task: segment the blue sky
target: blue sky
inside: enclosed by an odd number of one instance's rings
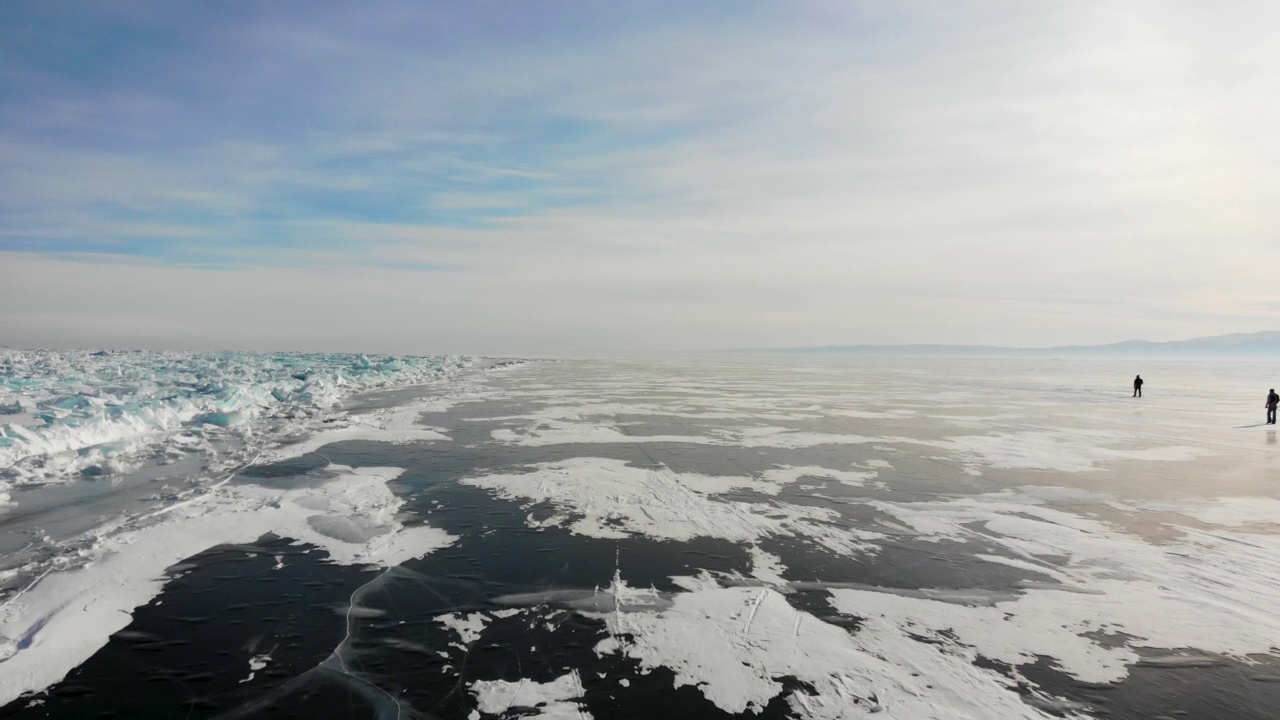
[[[406,3],[129,3],[11,2],[0,5],[0,345],[313,349],[562,354],[872,342],[959,342],[1040,345],[1271,329],[1280,301],[1275,291],[1280,106],[1267,78],[1277,77],[1277,13],[1267,4],[1117,3]]]
[[[3,12],[4,92],[3,121],[15,160],[4,173],[4,249],[56,253],[104,252],[166,263],[221,266],[348,261],[366,256],[370,240],[332,230],[316,238],[315,226],[338,222],[475,229],[490,221],[575,206],[603,207],[643,191],[616,187],[626,179],[601,170],[573,167],[621,148],[638,149],[680,132],[683,119],[625,126],[557,105],[579,79],[563,63],[583,63],[640,19],[623,13],[603,18],[588,9],[551,4],[538,8],[511,3],[383,4],[375,14],[346,3],[217,3],[177,8],[171,4],[99,4],[91,13],[72,3],[9,4]],[[529,67],[545,59],[560,65],[545,77]],[[656,13],[678,19],[675,4]],[[91,176],[68,183],[65,172]]]

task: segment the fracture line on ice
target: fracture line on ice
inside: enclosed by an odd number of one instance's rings
[[[744,635],[748,633],[755,618],[756,614],[768,591],[767,589],[762,589],[755,598],[749,612],[743,631]],[[797,629],[798,627],[799,617],[797,617]]]
[[[353,673],[348,666],[341,650],[350,642],[352,635],[352,612],[356,605],[358,595],[365,589],[384,578],[390,571],[389,569],[384,571],[377,576],[354,590],[351,594],[345,616],[345,632],[344,637],[335,648],[330,658],[337,660],[343,674],[360,683],[368,686],[380,692],[395,704],[397,720],[403,716],[403,708],[395,696],[383,688],[367,679]],[[317,668],[323,667],[325,663],[323,661]]]
[[[84,533],[76,539],[85,539],[92,538],[100,540],[110,534],[138,527],[147,520],[162,516],[180,508],[190,506],[206,499],[214,491],[226,484],[245,468],[251,466],[258,457],[256,454],[253,459],[248,460],[229,472],[222,480],[204,489],[205,491],[181,501],[150,512],[126,518],[114,525],[104,525]],[[35,587],[54,570],[64,569],[52,564],[15,594],[0,604],[0,609],[4,609],[20,598],[28,591]],[[1,661],[9,658],[0,658]]]
[[[55,569],[54,567],[49,567],[37,577],[30,582],[14,595],[6,600],[3,604],[0,604],[0,609],[5,608],[17,600],[28,591],[37,585],[41,580]],[[0,658],[1,661],[8,658]]]

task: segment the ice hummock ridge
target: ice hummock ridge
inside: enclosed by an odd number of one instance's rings
[[[261,434],[272,424],[313,422],[354,392],[440,379],[472,364],[469,358],[446,356],[433,357],[286,353],[2,350],[0,354],[0,502],[6,485],[49,482],[125,472],[149,457],[166,463],[189,452],[212,449],[211,440],[246,439]]]

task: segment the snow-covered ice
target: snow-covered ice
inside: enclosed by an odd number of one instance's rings
[[[1280,500],[1280,450],[1274,430],[1255,425],[1268,368],[1244,363],[1143,364],[1147,398],[1129,398],[1130,361],[777,359],[670,362],[534,362],[486,374],[480,361],[435,359],[382,372],[388,359],[308,361],[315,373],[279,388],[278,375],[299,361],[275,356],[137,356],[11,354],[2,398],[11,469],[0,497],[0,525],[46,553],[0,570],[0,702],[48,687],[105,647],[144,603],[195,603],[173,580],[200,568],[187,560],[212,546],[276,535],[327,554],[304,592],[278,600],[293,612],[319,604],[340,643],[297,667],[267,627],[223,628],[248,638],[224,665],[241,712],[259,702],[304,702],[292,693],[319,676],[393,716],[589,718],[662,707],[677,691],[685,711],[833,720],[837,718],[1270,717],[1280,684],[1255,681],[1280,674]],[[183,487],[141,498],[140,508],[89,504],[81,532],[45,533],[21,519],[44,494],[103,484],[94,466],[125,488],[147,465],[191,455],[203,459]],[[183,383],[218,371],[239,389],[159,401],[138,377],[169,378],[166,361]],[[358,412],[344,409],[356,388],[389,390],[437,379],[435,391],[386,396]],[[57,692],[18,700],[72,716],[100,700]],[[331,594],[325,568],[378,568],[354,593]],[[117,449],[98,448],[120,413],[146,419]],[[163,421],[112,404],[143,401],[179,415]],[[288,572],[298,559],[274,555],[262,579]],[[352,362],[373,380],[333,381]],[[115,371],[135,384],[124,396],[108,382]],[[285,396],[253,405],[262,387]],[[314,399],[294,400],[310,382]]]
[[[1041,714],[1009,691],[1009,682],[982,671],[962,657],[938,652],[931,646],[911,640],[906,629],[887,623],[870,622],[852,635],[788,604],[785,596],[770,588],[721,587],[708,578],[685,578],[686,592],[677,594],[672,608],[655,613],[617,613],[606,617],[613,635],[595,648],[602,654],[621,654],[638,659],[645,668],[666,667],[676,671],[676,685],[694,685],[721,710],[733,713],[757,713],[785,689],[779,680],[789,677],[807,682],[814,691],[792,691],[786,698],[797,717],[832,720],[887,711],[885,718],[1042,718]],[[621,585],[616,591],[624,594],[630,590]]]
[[[470,690],[476,697],[480,713],[494,716],[505,716],[511,710],[533,710],[532,714],[520,713],[525,717],[543,718],[547,720],[590,720],[591,715],[585,712],[575,700],[584,694],[580,677],[575,670],[557,679],[543,683],[523,679],[516,681],[477,681]]]

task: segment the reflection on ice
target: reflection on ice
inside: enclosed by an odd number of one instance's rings
[[[1128,444],[1103,430],[1075,430],[1071,432],[1036,430],[1020,430],[1012,432],[952,437],[935,444],[959,454],[960,459],[976,466],[1054,470],[1065,472],[1089,472],[1101,469],[1104,463],[1125,460],[1138,460],[1150,462],[1186,462],[1211,454],[1209,450],[1191,446],[1162,444],[1156,447]]]
[[[643,612],[658,612],[671,606],[671,595],[654,590],[640,591],[616,585],[606,590],[552,590],[530,593],[507,595],[493,598],[492,602],[499,605],[518,607],[530,607],[542,605],[558,605],[584,613]]]
[[[393,636],[380,639],[382,643],[388,646],[398,650],[430,656],[435,656],[439,651],[423,644],[402,638]]]
[[[1220,656],[1194,652],[1159,654],[1146,654],[1138,661],[1137,665],[1147,667],[1182,668],[1209,667],[1226,665],[1226,659]]]
[[[309,526],[319,534],[348,543],[363,544],[378,536],[387,534],[394,530],[391,526],[379,523],[367,517],[359,517],[354,520],[340,515],[333,514],[329,515],[312,515],[307,520]]]
[[[978,588],[953,589],[941,588],[888,588],[849,582],[801,581],[790,583],[790,589],[808,591],[817,590],[849,589],[883,593],[902,597],[917,598],[961,605],[980,606],[994,606],[1000,603],[1013,601],[1019,597],[1019,593]]]

